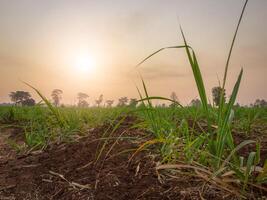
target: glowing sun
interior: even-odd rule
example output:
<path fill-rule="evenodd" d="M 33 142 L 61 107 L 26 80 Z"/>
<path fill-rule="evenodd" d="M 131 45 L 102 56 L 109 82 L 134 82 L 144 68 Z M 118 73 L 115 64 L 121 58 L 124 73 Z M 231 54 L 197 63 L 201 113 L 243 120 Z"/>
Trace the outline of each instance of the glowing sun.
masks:
<path fill-rule="evenodd" d="M 96 66 L 95 60 L 94 59 L 91 55 L 87 54 L 82 54 L 77 56 L 76 56 L 74 60 L 73 66 L 77 72 L 85 73 L 89 73 L 94 71 Z"/>

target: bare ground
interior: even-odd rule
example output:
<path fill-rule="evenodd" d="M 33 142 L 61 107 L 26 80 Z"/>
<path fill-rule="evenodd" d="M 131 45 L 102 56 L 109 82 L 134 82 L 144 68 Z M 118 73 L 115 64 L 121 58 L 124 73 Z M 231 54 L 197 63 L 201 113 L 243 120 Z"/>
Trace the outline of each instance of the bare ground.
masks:
<path fill-rule="evenodd" d="M 137 129 L 130 129 L 131 125 L 135 123 L 135 119 L 128 117 L 118 129 L 113 134 L 108 136 L 115 138 L 108 140 L 102 140 L 103 135 L 108 125 L 101 126 L 91 130 L 86 137 L 78 138 L 71 143 L 52 144 L 46 150 L 33 152 L 26 154 L 17 154 L 7 143 L 8 138 L 24 138 L 15 136 L 22 134 L 16 129 L 7 129 L 1 132 L 0 137 L 0 199 L 35 199 L 76 199 L 100 200 L 113 199 L 115 200 L 132 199 L 238 199 L 235 195 L 209 184 L 200 178 L 181 174 L 175 178 L 171 177 L 159 178 L 159 174 L 155 167 L 158 159 L 154 154 L 144 151 L 139 153 L 132 159 L 130 159 L 135 149 L 143 143 L 147 138 L 148 134 L 141 130 Z M 136 137 L 132 138 L 116 139 L 115 137 Z M 100 152 L 104 144 L 105 147 L 100 155 Z M 265 194 L 257 193 L 257 197 Z M 249 197 L 254 199 L 253 195 Z"/>

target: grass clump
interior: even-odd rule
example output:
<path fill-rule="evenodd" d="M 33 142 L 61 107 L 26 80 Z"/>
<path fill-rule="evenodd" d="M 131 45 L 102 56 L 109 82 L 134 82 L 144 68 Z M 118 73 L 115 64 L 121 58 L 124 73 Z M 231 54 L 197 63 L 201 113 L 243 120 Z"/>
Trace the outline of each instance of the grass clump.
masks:
<path fill-rule="evenodd" d="M 122 112 L 122 108 L 77 108 L 73 107 L 67 108 L 59 108 L 53 107 L 60 116 L 60 119 L 64 119 L 64 123 L 59 123 L 58 118 L 51 112 L 50 108 L 44 105 L 38 105 L 30 107 L 9 106 L 0 108 L 0 128 L 16 128 L 20 129 L 20 133 L 24 133 L 25 144 L 29 147 L 33 149 L 37 149 L 44 148 L 52 142 L 59 141 L 72 141 L 73 136 L 78 135 L 83 135 L 87 134 L 89 129 L 94 128 L 102 124 L 107 121 L 111 121 L 115 117 L 121 112 Z"/>
<path fill-rule="evenodd" d="M 260 177 L 267 169 L 255 167 L 259 164 L 260 158 L 259 151 L 259 144 L 254 152 L 249 153 L 247 158 L 238 155 L 238 151 L 248 144 L 257 143 L 254 141 L 246 140 L 235 146 L 231 130 L 231 126 L 234 116 L 234 106 L 241 82 L 243 73 L 243 68 L 240 72 L 232 91 L 231 96 L 228 102 L 223 102 L 223 94 L 221 94 L 219 108 L 208 106 L 206 91 L 199 64 L 195 53 L 193 49 L 188 43 L 181 27 L 180 28 L 184 44 L 179 46 L 173 46 L 160 49 L 146 58 L 136 66 L 139 66 L 156 54 L 163 50 L 172 48 L 185 49 L 191 68 L 201 101 L 202 107 L 196 109 L 205 114 L 205 127 L 196 120 L 197 116 L 197 112 L 189 114 L 195 119 L 191 128 L 186 119 L 180 121 L 178 127 L 174 124 L 167 120 L 161 112 L 152 106 L 151 100 L 155 99 L 171 101 L 169 99 L 161 97 L 150 97 L 143 79 L 142 80 L 145 97 L 140 94 L 141 101 L 146 109 L 144 115 L 149 123 L 152 131 L 157 139 L 161 144 L 161 151 L 163 158 L 163 163 L 174 162 L 182 159 L 186 162 L 205 168 L 213 173 L 205 173 L 205 177 L 209 180 L 215 181 L 219 184 L 221 180 L 229 175 L 233 182 L 242 182 L 244 192 L 248 184 L 255 181 L 255 177 L 252 172 L 259 168 Z M 224 91 L 227 77 L 230 60 L 233 48 L 241 21 L 248 1 L 246 0 L 241 13 L 231 45 L 226 63 L 223 80 L 222 91 Z M 254 120 L 257 116 L 254 114 L 249 120 Z M 191 129 L 192 126 L 197 128 L 197 132 Z M 174 113 L 180 108 L 174 108 Z M 150 144 L 150 141 L 145 144 Z"/>

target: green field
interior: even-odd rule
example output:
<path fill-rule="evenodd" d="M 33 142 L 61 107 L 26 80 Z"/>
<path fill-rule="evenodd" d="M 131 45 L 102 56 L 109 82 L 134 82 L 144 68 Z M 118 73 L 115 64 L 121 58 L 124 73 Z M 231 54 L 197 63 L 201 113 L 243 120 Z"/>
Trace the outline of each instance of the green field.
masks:
<path fill-rule="evenodd" d="M 150 109 L 142 105 L 138 107 L 125 107 L 103 108 L 80 108 L 74 107 L 57 109 L 60 114 L 61 118 L 64 122 L 63 125 L 59 123 L 57 118 L 51 110 L 44 106 L 24 107 L 8 106 L 4 107 L 0 107 L 0 114 L 1 128 L 10 127 L 17 127 L 24 131 L 23 133 L 27 147 L 43 148 L 45 146 L 51 141 L 59 139 L 70 141 L 73 136 L 78 135 L 86 135 L 88 130 L 88 129 L 103 125 L 105 123 L 111 123 L 117 119 L 127 115 L 135 116 L 142 121 L 135 126 L 148 130 L 157 138 L 165 138 L 173 134 L 181 137 L 185 137 L 185 135 L 179 135 L 181 131 L 182 126 L 188 127 L 187 121 L 190 120 L 195 124 L 199 122 L 205 126 L 206 128 L 207 124 L 205 117 L 205 113 L 203 109 L 196 107 L 183 107 L 183 108 L 176 106 L 163 108 L 161 107 L 154 107 Z M 267 108 L 257 108 L 235 107 L 234 110 L 234 117 L 231 125 L 231 129 L 247 137 L 252 136 L 255 128 L 266 128 L 267 122 Z M 214 126 L 216 126 L 216 118 L 217 108 L 209 108 L 212 110 L 213 114 L 210 119 L 210 123 Z M 191 135 L 197 137 L 203 133 L 201 131 L 191 130 L 186 131 L 192 131 Z"/>
<path fill-rule="evenodd" d="M 108 108 L 79 108 L 75 107 L 65 108 L 48 107 L 43 105 L 37 105 L 33 107 L 26 107 L 12 106 L 0 108 L 0 119 L 1 129 L 4 130 L 15 128 L 19 131 L 19 135 L 23 136 L 20 142 L 16 144 L 16 139 L 9 139 L 8 144 L 20 154 L 43 150 L 56 144 L 77 142 L 77 138 L 90 137 L 90 134 L 94 134 L 94 129 L 99 128 L 102 130 L 96 140 L 103 141 L 96 152 L 97 158 L 96 162 L 102 155 L 107 156 L 106 148 L 111 148 L 107 145 L 111 140 L 112 148 L 116 148 L 114 141 L 123 140 L 131 141 L 142 140 L 135 149 L 125 147 L 122 152 L 128 152 L 131 157 L 138 155 L 141 151 L 151 152 L 160 158 L 160 162 L 162 166 L 170 166 L 170 168 L 175 168 L 175 164 L 180 163 L 185 166 L 189 165 L 201 171 L 205 171 L 205 175 L 215 180 L 215 184 L 219 185 L 221 181 L 229 175 L 230 182 L 224 183 L 223 187 L 229 188 L 234 191 L 237 196 L 247 196 L 249 191 L 262 188 L 266 180 L 266 151 L 265 147 L 267 143 L 267 108 L 247 107 L 233 107 L 231 116 L 228 120 L 227 127 L 220 138 L 221 125 L 217 123 L 219 111 L 217 107 L 208 107 L 209 115 L 208 120 L 204 107 L 181 107 L 177 105 L 173 105 L 169 107 L 154 107 L 150 101 L 145 102 L 145 100 L 136 107 L 129 106 Z M 113 135 L 118 129 L 127 130 L 133 130 L 132 135 Z M 138 134 L 140 131 L 146 134 L 141 139 Z M 191 176 L 196 172 L 190 171 Z M 239 187 L 242 192 L 237 192 Z"/>

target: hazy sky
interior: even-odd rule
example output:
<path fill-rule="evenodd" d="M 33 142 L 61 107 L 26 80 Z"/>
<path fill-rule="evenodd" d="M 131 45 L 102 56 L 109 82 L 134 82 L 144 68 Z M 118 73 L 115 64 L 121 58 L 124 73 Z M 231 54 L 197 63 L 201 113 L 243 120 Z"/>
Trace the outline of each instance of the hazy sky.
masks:
<path fill-rule="evenodd" d="M 89 94 L 91 103 L 99 94 L 104 94 L 105 99 L 116 99 L 121 96 L 138 97 L 135 85 L 140 86 L 140 79 L 137 71 L 134 66 L 153 51 L 165 46 L 182 45 L 182 39 L 178 28 L 179 20 L 182 25 L 189 43 L 196 51 L 209 97 L 211 100 L 211 87 L 218 85 L 218 78 L 222 80 L 223 72 L 230 44 L 244 0 L 117 0 L 0 0 L 0 102 L 9 101 L 8 92 L 18 90 L 28 90 L 36 97 L 33 91 L 23 84 L 20 80 L 26 81 L 41 90 L 46 96 L 50 96 L 51 90 L 58 87 L 64 91 L 64 102 L 70 104 L 75 103 L 77 91 Z M 244 67 L 244 74 L 238 98 L 240 103 L 249 103 L 258 98 L 267 98 L 267 68 L 266 64 L 267 52 L 267 0 L 250 0 L 242 22 L 230 64 L 226 90 L 228 96 L 231 91 L 240 69 Z M 176 92 L 180 102 L 189 103 L 191 99 L 198 96 L 191 70 L 183 50 L 167 50 L 151 59 L 138 69 L 146 81 L 150 95 L 169 96 L 172 91 Z M 87 70 L 82 68 L 85 64 L 89 65 Z"/>

